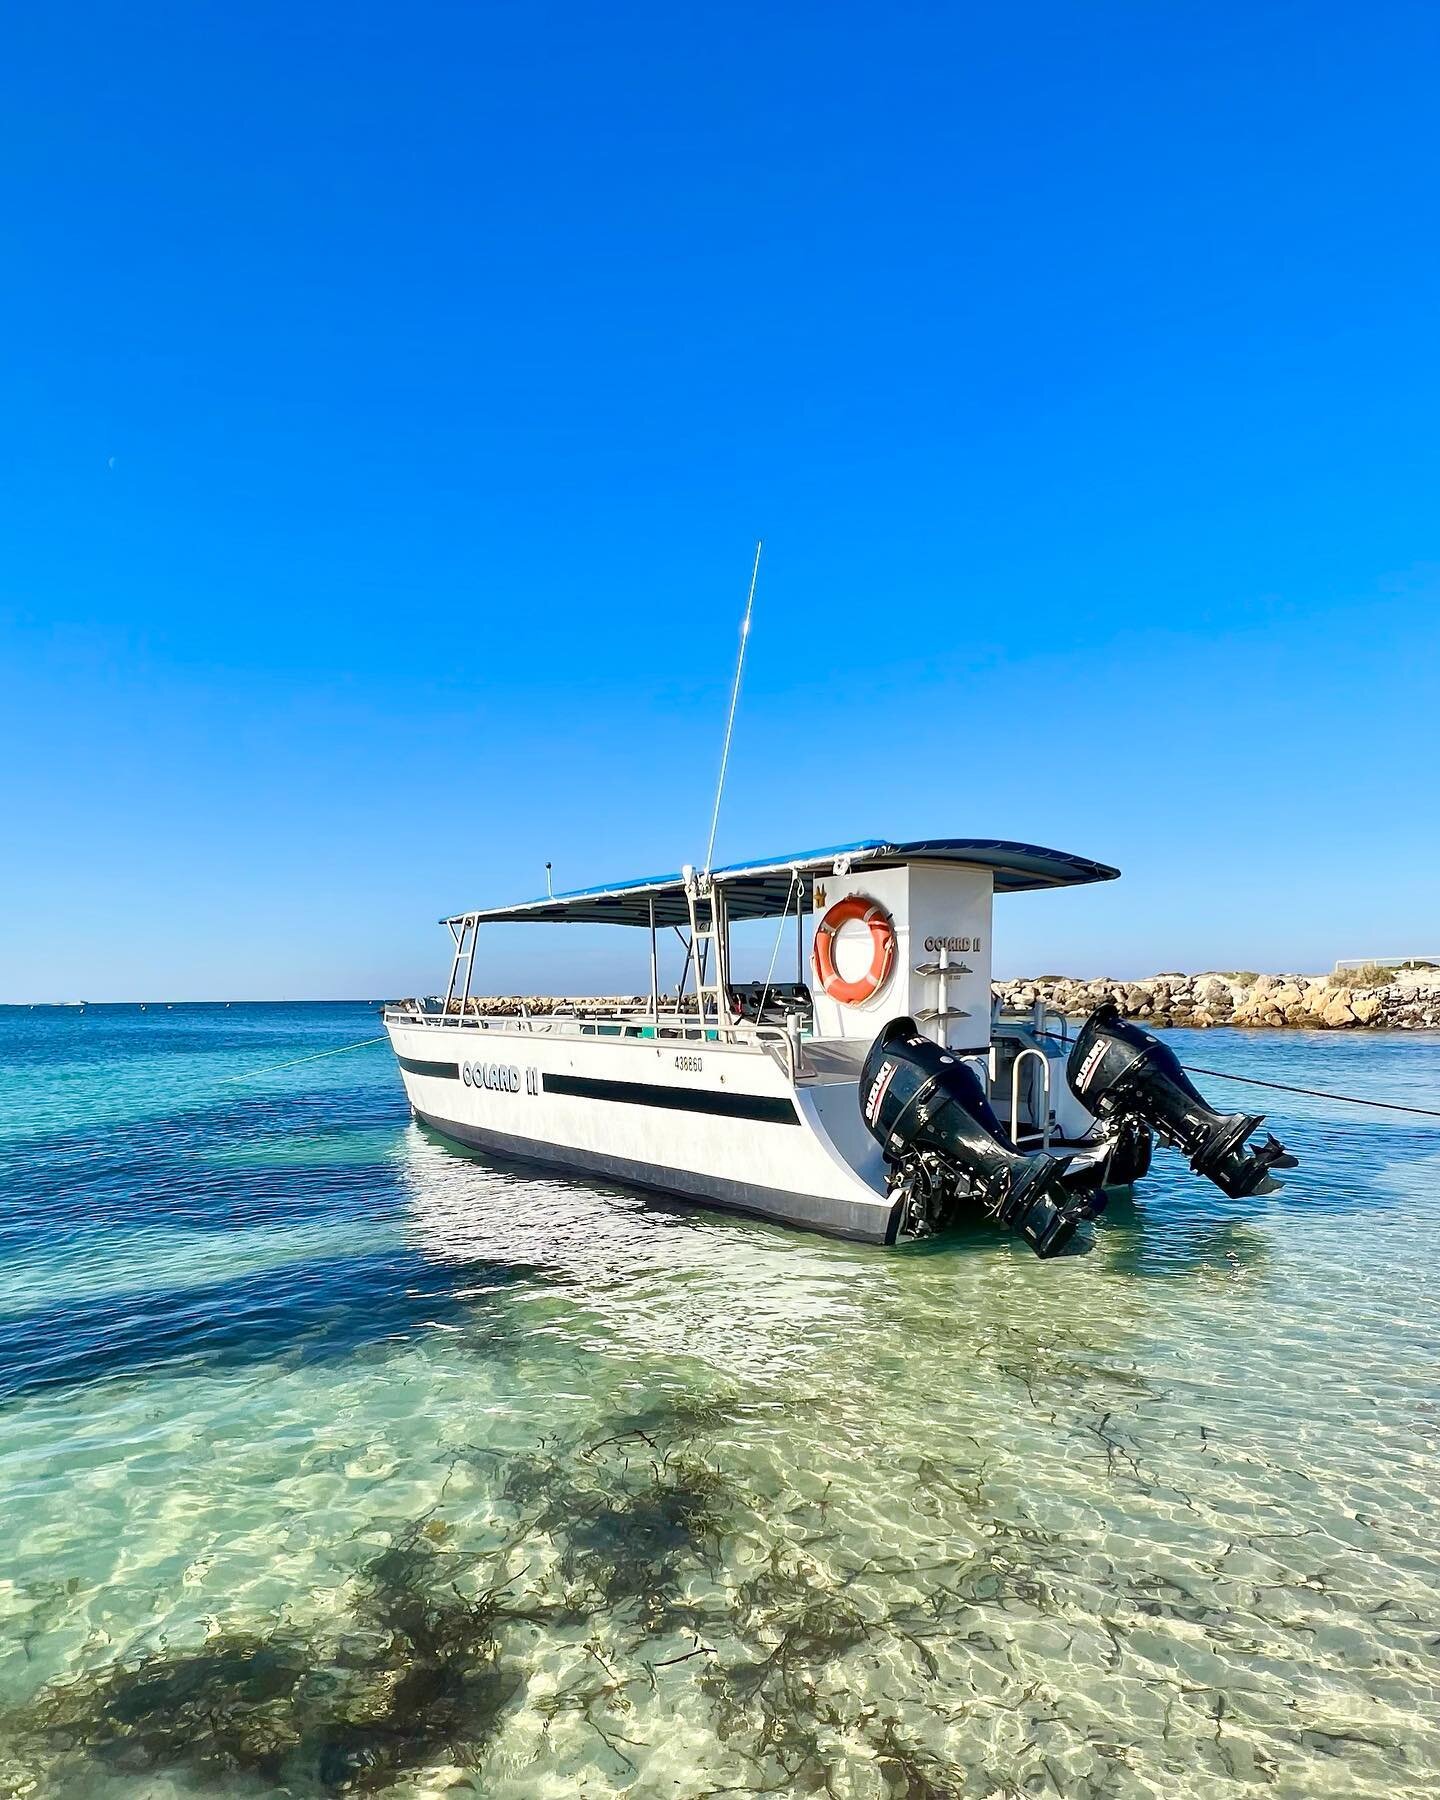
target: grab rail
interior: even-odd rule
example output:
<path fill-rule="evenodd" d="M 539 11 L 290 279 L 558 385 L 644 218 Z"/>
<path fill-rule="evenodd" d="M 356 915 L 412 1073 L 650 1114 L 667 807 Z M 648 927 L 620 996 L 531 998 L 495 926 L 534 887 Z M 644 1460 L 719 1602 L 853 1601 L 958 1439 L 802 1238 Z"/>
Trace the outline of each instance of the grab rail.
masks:
<path fill-rule="evenodd" d="M 796 1048 L 788 1031 L 777 1026 L 760 1026 L 748 1021 L 738 1024 L 702 1020 L 695 1013 L 660 1014 L 658 1021 L 649 1012 L 629 1014 L 521 1013 L 499 1015 L 440 1013 L 392 1006 L 382 1012 L 385 1023 L 519 1035 L 602 1036 L 629 1043 L 665 1041 L 760 1050 L 774 1057 L 793 1086 L 798 1070 Z"/>
<path fill-rule="evenodd" d="M 1010 1132 L 1012 1143 L 1018 1144 L 1020 1089 L 1019 1075 L 1022 1063 L 1029 1057 L 1036 1058 L 1041 1064 L 1043 1079 L 1043 1108 L 1042 1149 L 1048 1151 L 1051 1139 L 1051 1110 L 1050 1106 L 1051 1084 L 1049 1059 L 1038 1049 L 1027 1046 L 1019 1051 L 1012 1065 L 1012 1087 Z"/>

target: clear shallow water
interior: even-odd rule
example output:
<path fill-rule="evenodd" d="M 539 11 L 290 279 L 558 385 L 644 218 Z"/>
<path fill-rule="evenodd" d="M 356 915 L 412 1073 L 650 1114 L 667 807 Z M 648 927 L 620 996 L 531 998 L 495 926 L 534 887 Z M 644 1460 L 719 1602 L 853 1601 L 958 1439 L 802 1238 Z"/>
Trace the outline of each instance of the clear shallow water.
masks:
<path fill-rule="evenodd" d="M 226 1077 L 373 1035 L 370 1008 L 242 1007 L 0 1014 L 0 1794 L 175 1797 L 195 1793 L 828 1794 L 850 1800 L 943 1795 L 1431 1796 L 1440 1784 L 1440 1344 L 1430 1250 L 1440 1210 L 1440 1133 L 1421 1122 L 1279 1094 L 1270 1119 L 1304 1164 L 1276 1200 L 1233 1204 L 1164 1154 L 1137 1204 L 1111 1208 L 1090 1255 L 1047 1264 L 990 1233 L 893 1254 L 651 1204 L 617 1190 L 508 1172 L 450 1150 L 413 1127 L 384 1045 L 227 1086 Z M 1440 1107 L 1440 1039 L 1174 1032 L 1187 1060 Z"/>

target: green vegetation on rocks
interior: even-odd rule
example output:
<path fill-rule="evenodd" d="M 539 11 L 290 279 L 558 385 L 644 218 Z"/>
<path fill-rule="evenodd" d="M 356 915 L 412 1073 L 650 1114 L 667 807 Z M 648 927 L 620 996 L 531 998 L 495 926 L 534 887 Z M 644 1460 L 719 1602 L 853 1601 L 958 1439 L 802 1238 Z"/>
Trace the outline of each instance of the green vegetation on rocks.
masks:
<path fill-rule="evenodd" d="M 1399 972 L 1396 967 L 1372 963 L 1368 963 L 1358 967 L 1338 970 L 1328 978 L 1333 986 L 1356 989 L 1386 986 L 1393 982 Z"/>

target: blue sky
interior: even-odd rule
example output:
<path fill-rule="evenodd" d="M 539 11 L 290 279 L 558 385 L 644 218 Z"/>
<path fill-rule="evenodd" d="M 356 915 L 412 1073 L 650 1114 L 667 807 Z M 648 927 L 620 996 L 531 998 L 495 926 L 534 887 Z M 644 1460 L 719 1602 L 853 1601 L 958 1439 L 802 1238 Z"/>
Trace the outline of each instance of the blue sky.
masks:
<path fill-rule="evenodd" d="M 1434 103 L 1440 16 L 1426 5 L 635 6 L 58 4 L 12 18 L 0 80 L 4 383 L 0 422 L 1 998 L 387 995 L 437 984 L 444 910 L 537 892 L 549 856 L 562 886 L 671 866 L 701 853 L 753 540 L 768 543 L 719 852 L 721 859 L 870 835 L 995 834 L 1062 846 L 1121 865 L 1122 884 L 1003 903 L 995 925 L 1001 971 L 1324 966 L 1337 956 L 1439 949 L 1440 255 Z M 639 977 L 642 949 L 623 933 L 494 933 L 484 985 L 607 987 Z"/>

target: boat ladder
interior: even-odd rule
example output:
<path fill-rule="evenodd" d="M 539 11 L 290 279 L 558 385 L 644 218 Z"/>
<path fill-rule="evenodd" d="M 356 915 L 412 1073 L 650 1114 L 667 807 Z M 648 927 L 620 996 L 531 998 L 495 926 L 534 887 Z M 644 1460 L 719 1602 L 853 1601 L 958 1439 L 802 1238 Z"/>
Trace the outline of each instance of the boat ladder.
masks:
<path fill-rule="evenodd" d="M 717 1025 L 727 1023 L 728 1009 L 726 1000 L 725 939 L 722 896 L 717 893 L 709 876 L 690 870 L 686 876 L 686 891 L 691 933 L 691 955 L 695 971 L 697 1002 L 702 1026 L 707 1023 L 707 1015 Z"/>

